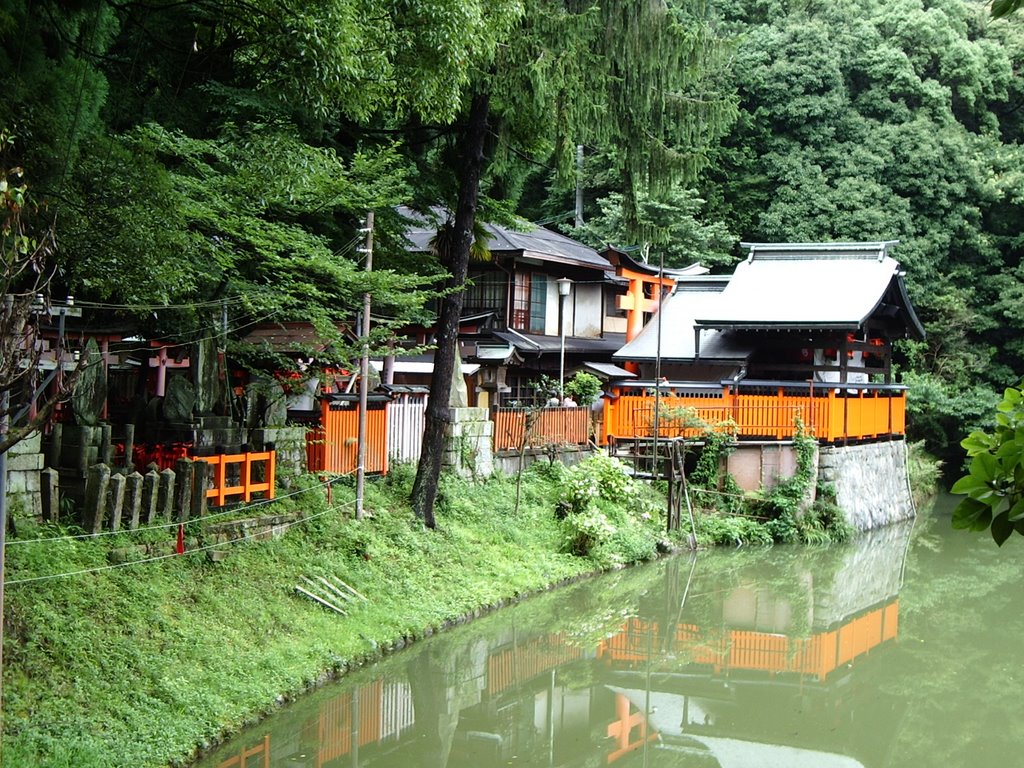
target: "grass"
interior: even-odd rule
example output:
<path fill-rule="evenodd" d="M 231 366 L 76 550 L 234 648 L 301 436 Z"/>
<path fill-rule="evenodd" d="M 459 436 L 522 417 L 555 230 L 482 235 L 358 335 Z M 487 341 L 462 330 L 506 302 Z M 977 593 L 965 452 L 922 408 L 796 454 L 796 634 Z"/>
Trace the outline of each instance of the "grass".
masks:
<path fill-rule="evenodd" d="M 4 760 L 9 765 L 90 768 L 184 764 L 194 756 L 199 745 L 209 744 L 274 708 L 277 699 L 297 695 L 328 675 L 490 606 L 597 569 L 609 556 L 607 541 L 593 557 L 565 551 L 565 524 L 554 515 L 561 488 L 558 479 L 542 471 L 529 472 L 523 503 L 514 515 L 515 482 L 501 477 L 479 484 L 445 478 L 436 531 L 424 530 L 406 505 L 412 473 L 401 470 L 368 485 L 365 506 L 370 516 L 361 521 L 351 520 L 353 490 L 336 484 L 330 509 L 319 487 L 274 505 L 276 511 L 301 511 L 306 520 L 279 539 L 230 545 L 227 559 L 213 563 L 204 552 L 38 581 L 23 580 L 108 566 L 108 553 L 149 538 L 170 544 L 171 532 L 11 544 L 8 554 L 4 649 Z M 294 594 L 302 575 L 338 576 L 368 598 L 343 617 Z M 20 539 L 49 538 L 74 531 L 20 526 Z M 643 533 L 631 530 L 627 550 L 612 559 L 621 562 L 653 549 L 630 541 Z M 202 544 L 200 527 L 191 530 Z"/>

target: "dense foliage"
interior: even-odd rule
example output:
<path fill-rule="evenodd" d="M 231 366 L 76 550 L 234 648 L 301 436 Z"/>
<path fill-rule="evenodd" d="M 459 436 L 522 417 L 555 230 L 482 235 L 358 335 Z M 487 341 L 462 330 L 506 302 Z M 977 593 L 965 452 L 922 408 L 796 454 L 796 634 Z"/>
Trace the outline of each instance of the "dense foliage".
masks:
<path fill-rule="evenodd" d="M 487 138 L 481 149 L 477 201 L 484 216 L 501 218 L 515 211 L 561 226 L 571 218 L 576 147 L 584 147 L 585 227 L 574 234 L 595 244 L 632 245 L 672 266 L 698 260 L 724 270 L 738 254 L 736 241 L 893 239 L 929 339 L 902 346 L 903 379 L 911 384 L 911 430 L 954 471 L 960 462 L 959 435 L 988 423 L 995 396 L 1024 370 L 1021 253 L 1022 86 L 1018 77 L 1024 45 L 1018 16 L 994 21 L 984 5 L 964 0 L 867 0 L 819 5 L 778 0 L 706 6 L 696 3 L 473 2 L 438 0 L 380 4 L 356 0 L 304 5 L 282 0 L 136 3 L 92 0 L 71 4 L 6 0 L 0 5 L 0 129 L 17 137 L 17 165 L 55 223 L 61 269 L 57 289 L 130 314 L 152 334 L 199 335 L 228 307 L 233 338 L 262 319 L 312 319 L 324 335 L 353 320 L 358 295 L 370 288 L 379 314 L 401 322 L 423 317 L 428 288 L 447 264 L 409 264 L 393 205 L 457 204 L 465 167 L 462 149 L 473 99 L 486 96 Z M 367 208 L 377 209 L 374 278 L 360 270 L 358 228 Z"/>
<path fill-rule="evenodd" d="M 709 216 L 726 222 L 730 230 L 751 241 L 900 240 L 895 254 L 907 272 L 907 285 L 929 336 L 926 341 L 902 346 L 903 377 L 910 385 L 910 429 L 955 470 L 961 460 L 957 446 L 965 425 L 986 421 L 995 396 L 1024 370 L 1021 304 L 1021 186 L 1022 84 L 1018 76 L 1024 42 L 1017 20 L 992 22 L 983 5 L 959 0 L 859 0 L 847 3 L 809 4 L 780 0 L 766 3 L 743 2 L 721 6 L 727 28 L 741 37 L 733 69 L 741 101 L 740 118 L 721 148 L 704 187 Z"/>

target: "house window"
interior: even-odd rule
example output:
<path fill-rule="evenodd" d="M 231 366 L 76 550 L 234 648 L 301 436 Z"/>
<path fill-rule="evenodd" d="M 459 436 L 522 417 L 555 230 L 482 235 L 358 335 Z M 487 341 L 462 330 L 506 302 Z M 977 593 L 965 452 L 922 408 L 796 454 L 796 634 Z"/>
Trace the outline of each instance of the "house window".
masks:
<path fill-rule="evenodd" d="M 470 284 L 467 284 L 464 301 L 464 311 L 472 312 L 476 311 L 491 310 L 495 311 L 500 322 L 504 322 L 505 318 L 507 295 L 507 285 L 505 275 L 498 272 L 481 272 L 470 273 Z"/>
<path fill-rule="evenodd" d="M 545 330 L 547 301 L 548 277 L 542 273 L 516 273 L 515 277 L 512 328 L 519 330 L 542 334 Z"/>

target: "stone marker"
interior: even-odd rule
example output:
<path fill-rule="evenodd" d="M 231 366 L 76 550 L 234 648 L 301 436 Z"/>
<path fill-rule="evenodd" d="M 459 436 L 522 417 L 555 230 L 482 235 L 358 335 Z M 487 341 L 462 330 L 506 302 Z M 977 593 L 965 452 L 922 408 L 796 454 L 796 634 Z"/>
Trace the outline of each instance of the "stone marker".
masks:
<path fill-rule="evenodd" d="M 133 531 L 139 527 L 142 504 L 144 477 L 138 472 L 133 472 L 126 477 L 124 513 L 128 520 L 128 528 Z"/>
<path fill-rule="evenodd" d="M 186 458 L 180 458 L 175 463 L 175 483 L 173 507 L 177 522 L 182 523 L 187 522 L 189 518 L 192 504 L 194 462 Z"/>
<path fill-rule="evenodd" d="M 125 494 L 126 478 L 122 473 L 114 473 L 109 478 L 107 494 L 107 504 L 110 515 L 110 523 L 112 531 L 119 531 L 122 517 Z"/>
<path fill-rule="evenodd" d="M 141 519 L 148 525 L 153 523 L 158 512 L 160 476 L 156 470 L 149 470 L 143 478 L 143 482 L 140 515 Z"/>
<path fill-rule="evenodd" d="M 85 503 L 83 511 L 83 524 L 87 531 L 96 536 L 102 529 L 107 501 L 107 490 L 110 479 L 110 469 L 106 465 L 98 464 L 89 468 L 87 476 L 85 496 Z"/>
<path fill-rule="evenodd" d="M 159 473 L 160 480 L 159 485 L 157 508 L 157 514 L 163 519 L 170 520 L 172 513 L 175 486 L 176 482 L 175 472 L 170 469 L 166 469 Z"/>
<path fill-rule="evenodd" d="M 204 461 L 196 461 L 192 463 L 193 471 L 193 490 L 191 504 L 191 515 L 194 517 L 201 517 L 205 515 L 207 510 L 207 480 L 210 475 L 212 469 L 211 465 Z"/>
<path fill-rule="evenodd" d="M 59 473 L 57 469 L 51 467 L 40 471 L 40 488 L 42 515 L 43 521 L 57 522 L 59 518 Z"/>

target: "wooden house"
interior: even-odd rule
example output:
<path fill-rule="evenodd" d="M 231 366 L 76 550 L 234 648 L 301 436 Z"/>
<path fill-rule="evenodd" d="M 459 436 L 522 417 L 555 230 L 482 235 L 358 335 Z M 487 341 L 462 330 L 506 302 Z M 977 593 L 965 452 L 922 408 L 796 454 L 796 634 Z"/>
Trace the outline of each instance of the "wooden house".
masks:
<path fill-rule="evenodd" d="M 700 420 L 710 425 L 729 422 L 740 439 L 778 440 L 791 438 L 801 424 L 822 442 L 843 443 L 904 435 L 906 387 L 892 381 L 892 343 L 899 338 L 923 338 L 924 332 L 908 296 L 899 264 L 889 255 L 895 241 L 854 243 L 786 244 L 743 243 L 749 254 L 731 276 L 692 275 L 679 277 L 675 289 L 640 333 L 612 356 L 617 363 L 636 367 L 637 379 L 617 382 L 618 399 L 610 400 L 605 409 L 604 440 L 614 440 L 651 432 L 655 390 L 665 409 L 690 407 Z M 686 431 L 680 424 L 665 423 L 662 429 Z"/>
<path fill-rule="evenodd" d="M 490 261 L 471 264 L 460 330 L 460 342 L 464 361 L 481 366 L 473 382 L 473 404 L 483 407 L 545 399 L 550 393 L 535 392 L 534 383 L 543 375 L 557 380 L 561 373 L 582 369 L 587 363 L 610 367 L 612 355 L 626 340 L 627 317 L 617 298 L 626 294 L 629 282 L 616 275 L 616 266 L 597 250 L 551 230 L 524 222 L 521 229 L 485 223 Z M 412 252 L 430 252 L 442 216 L 429 218 L 404 210 L 413 222 L 406 233 Z M 429 342 L 429 329 L 419 342 Z"/>

